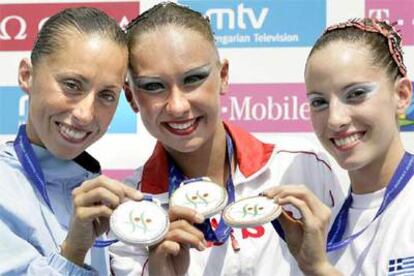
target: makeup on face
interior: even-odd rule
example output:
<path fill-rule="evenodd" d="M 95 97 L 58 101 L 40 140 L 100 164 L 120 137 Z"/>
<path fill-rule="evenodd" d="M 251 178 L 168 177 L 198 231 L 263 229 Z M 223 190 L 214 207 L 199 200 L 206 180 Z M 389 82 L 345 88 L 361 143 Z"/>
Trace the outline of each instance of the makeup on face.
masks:
<path fill-rule="evenodd" d="M 209 76 L 212 70 L 211 64 L 207 64 L 191 69 L 178 76 L 178 85 L 185 91 L 191 90 L 192 87 L 196 87 L 202 84 Z M 159 76 L 138 76 L 132 78 L 135 87 L 139 90 L 149 94 L 157 94 L 165 91 L 171 85 L 167 79 Z"/>
<path fill-rule="evenodd" d="M 339 100 L 345 104 L 356 104 L 362 102 L 367 99 L 376 94 L 379 90 L 379 84 L 375 82 L 365 82 L 361 83 L 353 83 L 342 88 L 339 93 Z M 322 92 L 311 92 L 307 94 L 308 100 L 313 111 L 321 111 L 327 108 L 329 104 L 330 92 L 326 93 Z"/>

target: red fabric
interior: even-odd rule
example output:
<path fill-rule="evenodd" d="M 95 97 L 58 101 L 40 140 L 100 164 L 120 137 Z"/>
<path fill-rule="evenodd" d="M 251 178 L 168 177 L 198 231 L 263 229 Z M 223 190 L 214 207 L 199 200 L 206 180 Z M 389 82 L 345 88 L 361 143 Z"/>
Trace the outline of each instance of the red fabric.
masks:
<path fill-rule="evenodd" d="M 245 177 L 249 177 L 250 176 L 262 168 L 269 160 L 274 149 L 274 145 L 263 143 L 249 133 L 236 126 L 226 122 L 223 122 L 227 132 L 232 139 L 235 148 L 236 160 L 240 170 Z M 154 150 L 151 156 L 145 164 L 143 170 L 141 182 L 141 191 L 147 193 L 158 194 L 168 192 L 168 163 L 167 154 L 161 143 L 157 142 Z"/>

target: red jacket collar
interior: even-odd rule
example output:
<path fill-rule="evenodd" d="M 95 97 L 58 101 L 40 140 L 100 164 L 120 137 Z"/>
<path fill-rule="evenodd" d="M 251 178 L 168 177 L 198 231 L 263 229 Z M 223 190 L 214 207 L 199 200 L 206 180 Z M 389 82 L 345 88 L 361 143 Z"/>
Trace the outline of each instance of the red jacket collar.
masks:
<path fill-rule="evenodd" d="M 236 126 L 226 122 L 223 122 L 227 132 L 230 135 L 235 146 L 237 163 L 241 172 L 245 177 L 249 177 L 263 167 L 269 160 L 273 151 L 274 145 L 263 143 L 247 132 Z M 168 191 L 168 161 L 167 154 L 161 143 L 157 142 L 154 151 L 143 167 L 142 177 L 140 187 L 142 192 L 155 194 L 164 193 Z"/>

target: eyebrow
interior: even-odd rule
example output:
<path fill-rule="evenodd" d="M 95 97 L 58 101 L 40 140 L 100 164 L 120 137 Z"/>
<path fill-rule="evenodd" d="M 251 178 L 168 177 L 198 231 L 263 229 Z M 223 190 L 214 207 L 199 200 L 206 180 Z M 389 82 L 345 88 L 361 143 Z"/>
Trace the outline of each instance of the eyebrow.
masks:
<path fill-rule="evenodd" d="M 202 70 L 210 70 L 211 66 L 211 63 L 207 63 L 207 64 L 202 65 L 198 67 L 191 69 L 183 73 L 185 74 L 182 75 L 186 75 Z"/>
<path fill-rule="evenodd" d="M 202 65 L 184 72 L 182 75 L 188 75 L 190 74 L 201 70 L 210 69 L 211 65 L 211 63 L 207 63 Z M 142 79 L 151 79 L 158 80 L 162 78 L 158 76 L 148 76 L 142 75 L 144 76 L 135 75 L 135 73 L 132 77 L 133 80 Z"/>
<path fill-rule="evenodd" d="M 366 81 L 362 82 L 354 82 L 347 85 L 341 88 L 340 91 L 346 91 L 351 89 L 352 88 L 359 86 L 369 86 L 373 85 L 372 82 Z M 316 91 L 312 91 L 306 94 L 308 96 L 316 94 L 317 95 L 323 95 L 324 93 Z"/>
<path fill-rule="evenodd" d="M 66 72 L 62 73 L 57 73 L 56 76 L 57 78 L 62 79 L 69 78 L 73 78 L 78 80 L 83 84 L 89 83 L 88 79 L 81 75 L 77 73 L 69 72 Z"/>
<path fill-rule="evenodd" d="M 72 78 L 80 81 L 83 86 L 88 86 L 90 83 L 90 81 L 82 75 L 81 75 L 77 73 L 59 73 L 55 76 L 59 79 Z M 122 89 L 122 85 L 106 84 L 102 86 L 106 87 L 104 88 L 107 89 Z"/>
<path fill-rule="evenodd" d="M 350 90 L 352 88 L 359 86 L 364 86 L 364 87 L 368 86 L 372 86 L 374 85 L 373 82 L 365 81 L 367 82 L 358 82 L 352 83 L 342 88 L 341 90 L 344 91 Z"/>
<path fill-rule="evenodd" d="M 306 96 L 316 95 L 314 94 L 318 95 L 322 95 L 323 93 L 315 91 L 311 91 L 311 92 L 306 93 Z"/>

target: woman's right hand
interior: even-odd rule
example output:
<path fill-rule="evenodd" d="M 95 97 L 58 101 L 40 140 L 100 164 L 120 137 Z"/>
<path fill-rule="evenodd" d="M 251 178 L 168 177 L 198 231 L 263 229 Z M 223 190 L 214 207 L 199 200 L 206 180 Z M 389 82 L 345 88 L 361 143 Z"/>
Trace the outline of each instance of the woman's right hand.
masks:
<path fill-rule="evenodd" d="M 121 203 L 127 199 L 136 200 L 141 200 L 143 197 L 142 193 L 120 182 L 102 175 L 86 181 L 72 191 L 73 208 L 73 212 L 70 225 L 67 236 L 61 246 L 61 255 L 72 262 L 83 267 L 85 255 L 92 246 L 96 238 L 109 230 L 109 218 L 116 207 Z"/>
<path fill-rule="evenodd" d="M 325 205 L 311 192 L 304 185 L 283 185 L 265 190 L 264 195 L 275 200 L 279 205 L 283 206 L 287 204 L 291 204 L 299 210 L 301 214 L 301 219 L 295 219 L 284 210 L 278 219 L 284 231 L 287 244 L 291 253 L 296 260 L 299 267 L 305 275 L 342 275 L 329 263 L 326 252 L 326 246 L 327 234 L 331 213 L 330 209 Z"/>
<path fill-rule="evenodd" d="M 200 251 L 206 249 L 207 243 L 202 232 L 193 225 L 196 223 L 202 223 L 205 217 L 191 209 L 178 206 L 174 206 L 169 209 L 170 228 L 163 241 L 158 244 L 151 247 L 149 255 L 149 269 L 150 275 L 164 275 L 173 276 L 184 275 L 188 269 L 190 260 L 189 251 L 191 247 L 198 249 Z"/>

